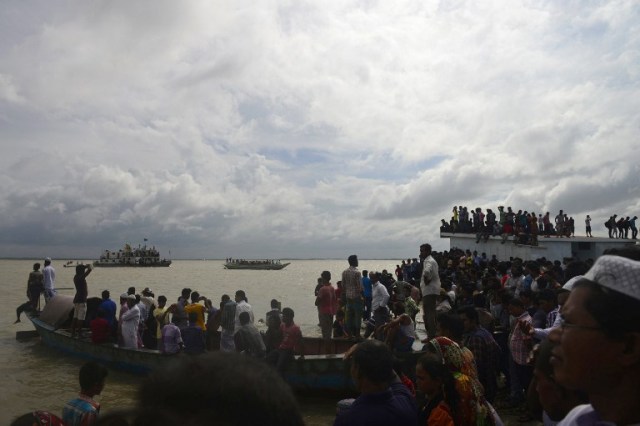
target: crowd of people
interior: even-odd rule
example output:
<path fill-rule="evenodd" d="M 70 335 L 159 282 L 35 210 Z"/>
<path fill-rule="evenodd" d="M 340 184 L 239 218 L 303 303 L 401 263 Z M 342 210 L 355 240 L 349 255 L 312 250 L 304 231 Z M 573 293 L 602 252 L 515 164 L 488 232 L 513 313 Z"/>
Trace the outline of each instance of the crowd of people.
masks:
<path fill-rule="evenodd" d="M 640 373 L 640 331 L 639 327 L 640 287 L 637 282 L 640 271 L 640 251 L 636 247 L 614 250 L 594 261 L 534 259 L 526 261 L 518 258 L 502 260 L 473 252 L 454 249 L 440 253 L 432 252 L 430 244 L 422 244 L 419 260 L 409 259 L 396 266 L 395 274 L 359 271 L 357 256 L 351 256 L 336 289 L 336 298 L 317 293 L 317 300 L 337 300 L 336 312 L 344 312 L 344 332 L 360 340 L 360 322 L 366 317 L 364 340 L 345 356 L 352 359 L 352 376 L 362 395 L 349 406 L 341 408 L 335 424 L 405 424 L 415 413 L 418 424 L 501 424 L 493 405 L 502 410 L 514 410 L 520 421 L 543 420 L 546 426 L 567 418 L 562 424 L 580 424 L 591 419 L 617 420 L 621 418 L 640 419 L 637 409 L 627 416 L 616 415 L 607 405 L 631 407 L 629 395 L 616 392 L 620 401 L 602 394 L 601 384 L 613 386 L 615 381 L 603 373 L 592 373 L 587 361 L 567 358 L 581 356 L 573 345 L 580 337 L 580 331 L 586 331 L 608 341 L 607 359 L 610 364 L 616 364 L 624 352 L 623 341 L 630 345 L 623 365 L 593 365 L 616 374 L 631 366 L 633 378 Z M 423 348 L 428 354 L 418 362 L 412 386 L 403 386 L 403 372 L 392 369 L 388 356 L 412 349 L 407 344 L 415 339 L 415 312 L 407 315 L 408 305 L 421 302 L 426 335 Z M 598 307 L 597 296 L 604 294 L 629 308 L 619 313 L 611 306 L 605 311 Z M 639 386 L 626 379 L 617 388 L 630 392 L 637 401 L 640 396 Z M 330 286 L 327 273 L 318 281 L 325 294 Z M 412 393 L 413 385 L 427 398 L 418 403 Z M 329 317 L 320 320 L 324 336 L 329 334 Z M 584 355 L 588 360 L 604 358 L 592 355 L 583 347 Z M 577 305 L 586 315 L 573 319 Z M 590 317 L 592 326 L 576 321 Z M 574 372 L 573 363 L 583 366 L 584 370 Z M 566 375 L 569 379 L 565 382 L 554 379 Z M 585 298 L 585 291 L 594 293 Z"/>
<path fill-rule="evenodd" d="M 334 288 L 330 271 L 322 271 L 315 292 L 319 326 L 327 344 L 333 336 L 353 339 L 354 345 L 343 357 L 350 362 L 350 373 L 360 394 L 352 403 L 342 404 L 335 419 L 335 425 L 444 425 L 503 424 L 495 408 L 516 410 L 521 421 L 540 420 L 546 425 L 634 424 L 640 422 L 640 302 L 640 250 L 636 247 L 613 250 L 595 260 L 502 259 L 455 249 L 435 253 L 429 244 L 422 244 L 419 257 L 398 263 L 394 272 L 360 271 L 357 255 L 348 256 L 348 265 Z M 261 334 L 253 324 L 253 314 L 244 291 L 236 292 L 234 301 L 224 295 L 218 308 L 210 300 L 186 288 L 176 303 L 166 307 L 166 298 L 159 296 L 156 302 L 148 288 L 138 298 L 132 289 L 121 297 L 121 311 L 115 330 L 119 343 L 128 347 L 153 347 L 153 340 L 144 331 L 153 330 L 159 350 L 171 355 L 193 346 L 215 354 L 243 352 L 246 360 L 258 360 L 280 379 L 297 350 L 302 354 L 300 330 L 293 321 L 293 311 L 272 300 L 272 311 L 266 314 L 267 331 Z M 417 343 L 424 352 L 413 371 L 404 371 L 394 363 L 394 357 L 413 350 Z M 416 333 L 416 317 L 421 306 L 425 331 Z M 141 312 L 152 312 L 155 328 L 144 322 Z M 76 288 L 90 272 L 78 267 Z M 189 329 L 198 329 L 197 339 L 189 337 Z M 99 318 L 115 320 L 110 314 Z M 136 415 L 153 415 L 143 410 Z M 129 328 L 129 315 L 135 320 Z M 167 402 L 164 411 L 173 407 Z"/>
<path fill-rule="evenodd" d="M 498 206 L 497 213 L 488 207 L 484 213 L 482 208 L 469 209 L 465 206 L 453 206 L 451 220 L 441 219 L 440 233 L 464 233 L 476 235 L 476 242 L 487 241 L 490 236 L 500 236 L 504 244 L 509 237 L 513 237 L 513 242 L 519 244 L 538 245 L 538 237 L 575 237 L 575 219 L 561 209 L 554 217 L 548 211 L 544 214 L 520 210 L 516 212 L 510 207 Z M 608 230 L 609 238 L 629 238 L 629 231 L 633 240 L 637 238 L 636 216 L 620 216 L 613 214 L 604 224 Z M 590 214 L 584 218 L 586 237 L 593 237 Z"/>
<path fill-rule="evenodd" d="M 618 215 L 614 213 L 604 224 L 608 231 L 609 238 L 618 238 L 629 239 L 629 231 L 631 231 L 631 239 L 637 239 L 638 232 L 636 224 L 637 216 L 629 217 L 631 216 L 621 216 L 618 220 Z"/>

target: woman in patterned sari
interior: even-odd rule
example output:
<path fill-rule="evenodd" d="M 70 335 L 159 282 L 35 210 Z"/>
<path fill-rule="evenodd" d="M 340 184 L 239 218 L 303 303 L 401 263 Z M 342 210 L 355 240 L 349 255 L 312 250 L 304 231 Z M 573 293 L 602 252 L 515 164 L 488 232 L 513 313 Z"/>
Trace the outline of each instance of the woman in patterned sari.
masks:
<path fill-rule="evenodd" d="M 427 350 L 438 355 L 442 358 L 444 363 L 453 374 L 455 381 L 457 390 L 460 398 L 456 415 L 456 424 L 463 425 L 474 425 L 478 426 L 495 425 L 493 410 L 484 397 L 483 390 L 481 385 L 476 378 L 469 375 L 476 369 L 472 358 L 470 361 L 458 344 L 446 337 L 436 337 L 427 343 Z"/>

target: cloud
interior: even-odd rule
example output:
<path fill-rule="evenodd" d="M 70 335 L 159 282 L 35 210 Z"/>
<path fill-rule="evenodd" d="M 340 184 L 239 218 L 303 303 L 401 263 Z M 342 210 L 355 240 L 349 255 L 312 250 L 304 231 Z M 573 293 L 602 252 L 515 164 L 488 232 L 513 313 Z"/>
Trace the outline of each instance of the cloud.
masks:
<path fill-rule="evenodd" d="M 7 5 L 0 14 L 0 139 L 5 154 L 0 159 L 0 255 L 40 256 L 42 250 L 80 256 L 147 236 L 179 257 L 342 257 L 347 251 L 375 257 L 413 257 L 417 245 L 429 239 L 440 250 L 448 243 L 437 238 L 439 219 L 449 218 L 452 205 L 493 208 L 501 204 L 536 212 L 566 210 L 579 221 L 589 213 L 598 224 L 611 214 L 636 214 L 639 207 L 637 132 L 640 122 L 638 7 L 632 2 L 439 2 L 435 1 L 290 3 L 148 2 L 49 3 L 35 0 Z"/>

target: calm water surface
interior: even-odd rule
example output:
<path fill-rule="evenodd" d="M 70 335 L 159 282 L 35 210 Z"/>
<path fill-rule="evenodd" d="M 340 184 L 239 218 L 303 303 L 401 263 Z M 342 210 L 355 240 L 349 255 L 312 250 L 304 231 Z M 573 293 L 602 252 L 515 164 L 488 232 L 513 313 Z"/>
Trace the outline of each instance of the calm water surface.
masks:
<path fill-rule="evenodd" d="M 217 302 L 223 294 L 233 295 L 239 289 L 244 290 L 253 308 L 256 320 L 263 319 L 272 298 L 282 301 L 282 307 L 291 307 L 295 312 L 295 322 L 300 325 L 304 335 L 319 335 L 314 293 L 317 278 L 323 270 L 331 271 L 334 284 L 347 266 L 346 260 L 294 260 L 282 271 L 268 271 L 224 270 L 222 261 L 176 261 L 168 268 L 97 268 L 88 276 L 89 297 L 98 296 L 106 288 L 115 299 L 131 285 L 139 291 L 148 286 L 157 296 L 164 294 L 170 302 L 176 301 L 182 287 L 188 287 Z M 33 325 L 24 317 L 21 323 L 13 325 L 16 307 L 26 301 L 26 287 L 28 275 L 34 262 L 43 260 L 0 260 L 2 283 L 5 292 L 1 302 L 0 321 L 4 326 L 0 328 L 0 376 L 4 382 L 0 389 L 0 424 L 7 424 L 18 415 L 37 409 L 46 409 L 60 415 L 64 403 L 75 396 L 78 391 L 77 374 L 82 361 L 43 346 L 37 339 L 20 343 L 14 338 L 17 331 L 33 330 Z M 97 398 L 101 403 L 104 411 L 132 406 L 135 392 L 140 377 L 111 370 L 103 394 Z M 325 425 L 333 422 L 336 401 L 329 398 L 304 398 L 300 401 L 307 425 Z M 57 288 L 73 287 L 74 268 L 63 268 L 66 259 L 54 260 Z M 398 262 L 394 260 L 362 260 L 359 269 L 393 271 Z M 60 290 L 62 294 L 74 295 L 74 290 Z"/>

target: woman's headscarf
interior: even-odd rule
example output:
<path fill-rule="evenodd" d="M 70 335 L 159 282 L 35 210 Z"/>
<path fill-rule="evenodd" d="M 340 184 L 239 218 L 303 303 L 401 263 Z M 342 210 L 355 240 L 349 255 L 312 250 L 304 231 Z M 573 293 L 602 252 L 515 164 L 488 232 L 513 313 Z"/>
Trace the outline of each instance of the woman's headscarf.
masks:
<path fill-rule="evenodd" d="M 475 371 L 475 365 L 469 365 L 469 359 L 465 357 L 463 350 L 459 345 L 450 339 L 442 336 L 429 340 L 430 349 L 441 357 L 445 365 L 453 374 L 456 381 L 456 389 L 460 396 L 460 406 L 457 415 L 457 424 L 464 425 L 493 425 L 494 423 L 491 411 L 484 397 L 484 392 L 480 383 L 468 372 Z M 473 358 L 470 363 L 473 364 Z"/>

